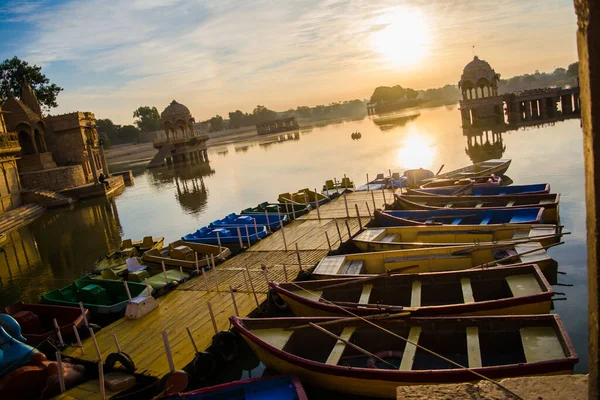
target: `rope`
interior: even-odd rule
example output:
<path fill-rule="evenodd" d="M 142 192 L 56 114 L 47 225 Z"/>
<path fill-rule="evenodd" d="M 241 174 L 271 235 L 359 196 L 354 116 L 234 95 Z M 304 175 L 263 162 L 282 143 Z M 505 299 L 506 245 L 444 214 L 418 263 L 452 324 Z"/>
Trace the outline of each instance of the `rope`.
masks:
<path fill-rule="evenodd" d="M 502 384 L 452 360 L 447 358 L 442 355 L 413 342 L 408 339 L 366 319 L 328 300 L 322 299 L 325 302 L 367 323 L 389 334 L 415 346 L 449 363 L 473 374 L 482 379 L 492 383 L 518 400 L 524 400 L 524 399 L 504 386 Z M 298 285 L 294 282 L 288 282 L 291 284 L 300 289 L 305 291 L 315 297 L 316 294 Z"/>

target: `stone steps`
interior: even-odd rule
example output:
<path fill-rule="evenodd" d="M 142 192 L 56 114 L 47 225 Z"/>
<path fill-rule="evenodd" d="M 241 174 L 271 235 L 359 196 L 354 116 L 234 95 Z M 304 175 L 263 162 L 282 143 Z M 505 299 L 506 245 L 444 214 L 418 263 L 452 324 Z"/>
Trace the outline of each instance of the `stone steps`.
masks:
<path fill-rule="evenodd" d="M 20 225 L 28 222 L 36 218 L 45 212 L 45 208 L 37 204 L 28 204 L 6 212 L 0 215 L 0 234 L 1 234 L 15 228 Z"/>
<path fill-rule="evenodd" d="M 72 198 L 60 193 L 45 189 L 35 189 L 33 190 L 27 190 L 22 192 L 24 200 L 28 203 L 34 203 L 42 205 L 45 207 L 50 208 L 66 206 L 70 206 L 76 201 Z"/>

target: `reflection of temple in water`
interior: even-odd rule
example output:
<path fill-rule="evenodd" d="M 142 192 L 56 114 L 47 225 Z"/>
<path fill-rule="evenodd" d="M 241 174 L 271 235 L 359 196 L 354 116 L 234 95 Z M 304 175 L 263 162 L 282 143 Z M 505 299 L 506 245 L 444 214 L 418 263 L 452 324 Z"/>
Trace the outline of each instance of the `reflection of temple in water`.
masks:
<path fill-rule="evenodd" d="M 567 119 L 580 118 L 580 110 L 579 87 L 567 88 L 543 88 L 505 94 L 499 94 L 497 84 L 499 80 L 499 76 L 486 61 L 475 58 L 465 66 L 459 83 L 462 93 L 460 107 L 463 135 L 467 137 L 467 146 L 465 150 L 473 162 L 479 162 L 494 158 L 501 158 L 505 150 L 502 139 L 502 133 L 532 126 L 538 126 L 550 124 Z"/>
<path fill-rule="evenodd" d="M 300 132 L 296 131 L 293 132 L 271 136 L 266 140 L 259 142 L 259 146 L 264 148 L 268 148 L 272 145 L 282 143 L 289 141 L 298 141 L 300 138 Z"/>
<path fill-rule="evenodd" d="M 150 180 L 151 185 L 158 189 L 169 188 L 174 184 L 176 191 L 176 198 L 184 210 L 192 214 L 197 214 L 202 212 L 207 205 L 208 191 L 202 177 L 214 175 L 215 171 L 211 169 L 208 162 L 200 164 L 192 165 L 180 165 L 173 168 L 166 169 L 166 168 L 150 170 Z"/>
<path fill-rule="evenodd" d="M 8 232 L 8 242 L 0 253 L 0 304 L 6 304 L 11 298 L 37 302 L 41 294 L 54 288 L 64 286 L 89 271 L 99 257 L 112 251 L 120 245 L 122 230 L 114 198 L 100 198 L 78 204 L 75 208 L 67 212 L 50 211 L 30 224 Z"/>

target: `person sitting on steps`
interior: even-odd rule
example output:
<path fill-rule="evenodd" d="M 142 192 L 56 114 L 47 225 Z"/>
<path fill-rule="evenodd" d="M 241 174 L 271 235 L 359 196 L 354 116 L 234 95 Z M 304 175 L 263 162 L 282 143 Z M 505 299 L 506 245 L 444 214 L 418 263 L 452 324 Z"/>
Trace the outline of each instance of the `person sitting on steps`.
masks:
<path fill-rule="evenodd" d="M 108 181 L 104 175 L 102 174 L 104 173 L 100 173 L 99 178 L 98 176 L 98 181 L 106 186 L 106 189 L 109 189 L 110 187 L 110 185 Z"/>

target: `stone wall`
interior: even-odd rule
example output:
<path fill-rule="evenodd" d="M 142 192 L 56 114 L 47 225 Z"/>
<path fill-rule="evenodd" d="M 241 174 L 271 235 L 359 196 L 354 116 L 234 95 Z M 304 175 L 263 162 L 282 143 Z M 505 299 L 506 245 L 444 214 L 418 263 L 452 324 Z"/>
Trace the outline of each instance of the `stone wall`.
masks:
<path fill-rule="evenodd" d="M 12 159 L 13 160 L 0 160 L 0 215 L 4 212 L 17 207 L 21 205 L 22 201 L 21 201 L 18 171 L 17 169 L 16 160 Z"/>
<path fill-rule="evenodd" d="M 46 189 L 56 191 L 83 185 L 87 183 L 84 174 L 83 169 L 81 165 L 74 165 L 39 171 L 22 173 L 20 175 L 22 187 L 29 189 Z"/>

